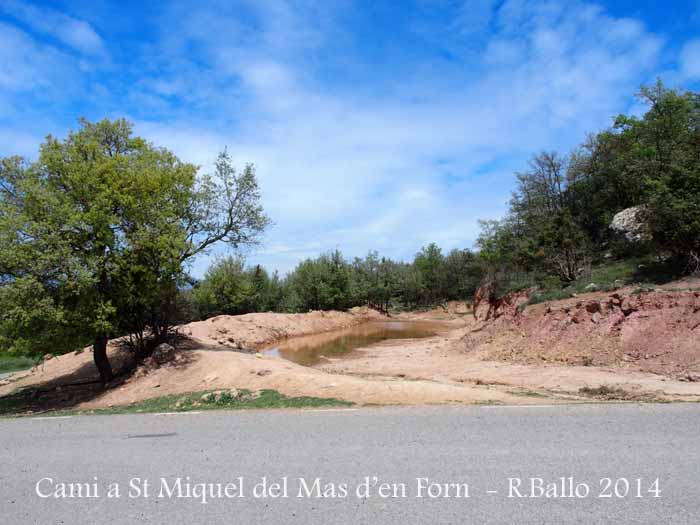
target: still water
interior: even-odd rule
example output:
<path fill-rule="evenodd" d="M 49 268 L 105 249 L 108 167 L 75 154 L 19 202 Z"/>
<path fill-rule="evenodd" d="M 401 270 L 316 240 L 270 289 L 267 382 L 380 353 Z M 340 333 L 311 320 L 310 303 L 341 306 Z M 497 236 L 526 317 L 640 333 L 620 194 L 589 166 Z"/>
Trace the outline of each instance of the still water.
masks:
<path fill-rule="evenodd" d="M 264 354 L 279 356 L 302 365 L 309 366 L 320 362 L 326 357 L 339 357 L 349 354 L 355 349 L 365 347 L 385 340 L 425 338 L 446 331 L 445 323 L 425 321 L 378 321 L 366 323 L 341 330 L 320 334 L 297 337 L 283 341 L 263 351 Z"/>

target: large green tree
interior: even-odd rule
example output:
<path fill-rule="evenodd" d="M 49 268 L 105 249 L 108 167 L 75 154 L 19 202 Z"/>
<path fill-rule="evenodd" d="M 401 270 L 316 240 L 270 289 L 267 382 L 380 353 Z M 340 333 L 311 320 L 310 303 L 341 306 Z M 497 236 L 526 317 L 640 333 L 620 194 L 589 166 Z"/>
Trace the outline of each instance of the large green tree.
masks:
<path fill-rule="evenodd" d="M 133 135 L 131 125 L 125 120 L 90 122 L 81 119 L 79 129 L 61 140 L 49 136 L 41 147 L 37 161 L 30 163 L 18 158 L 3 159 L 0 169 L 0 299 L 3 309 L 0 320 L 0 341 L 6 350 L 66 352 L 91 339 L 95 362 L 103 382 L 111 380 L 113 372 L 107 355 L 108 338 L 128 333 L 142 342 L 146 334 L 163 338 L 173 318 L 172 310 L 188 263 L 196 256 L 220 241 L 235 247 L 255 242 L 269 222 L 260 205 L 260 193 L 252 165 L 237 173 L 225 151 L 218 157 L 214 174 L 199 176 L 197 166 L 180 161 L 174 154 Z"/>

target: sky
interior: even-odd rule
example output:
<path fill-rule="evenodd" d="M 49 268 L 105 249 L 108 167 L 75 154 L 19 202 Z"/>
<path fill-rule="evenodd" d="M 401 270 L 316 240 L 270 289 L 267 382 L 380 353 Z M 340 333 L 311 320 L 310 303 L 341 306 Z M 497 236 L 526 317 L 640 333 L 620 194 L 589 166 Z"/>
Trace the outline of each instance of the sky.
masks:
<path fill-rule="evenodd" d="M 479 231 L 478 220 L 503 217 L 517 171 L 526 168 L 530 156 L 544 150 L 568 153 L 590 133 L 608 127 L 616 114 L 644 111 L 634 93 L 660 76 L 668 86 L 696 90 L 700 79 L 700 0 L 623 0 L 590 2 L 581 0 L 357 0 L 261 0 L 166 2 L 83 0 L 40 2 L 0 0 L 0 156 L 21 155 L 33 159 L 46 134 L 62 137 L 83 117 L 93 120 L 124 117 L 133 122 L 135 133 L 210 171 L 217 153 L 226 147 L 239 167 L 253 162 L 260 180 L 264 208 L 274 223 L 257 247 L 245 253 L 249 262 L 286 272 L 302 259 L 338 248 L 349 258 L 373 251 L 407 261 L 424 245 L 435 241 L 445 250 L 472 247 Z M 195 261 L 191 273 L 200 277 L 213 258 L 225 252 L 221 247 Z"/>

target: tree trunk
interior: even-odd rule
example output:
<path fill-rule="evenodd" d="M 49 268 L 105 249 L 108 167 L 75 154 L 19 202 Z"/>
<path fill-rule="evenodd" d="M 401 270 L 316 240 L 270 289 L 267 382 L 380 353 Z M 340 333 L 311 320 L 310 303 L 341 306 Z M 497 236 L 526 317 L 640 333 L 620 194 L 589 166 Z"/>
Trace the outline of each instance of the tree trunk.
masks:
<path fill-rule="evenodd" d="M 107 349 L 108 337 L 103 335 L 95 337 L 93 348 L 94 362 L 99 372 L 101 381 L 104 385 L 113 379 L 113 373 L 107 354 Z"/>

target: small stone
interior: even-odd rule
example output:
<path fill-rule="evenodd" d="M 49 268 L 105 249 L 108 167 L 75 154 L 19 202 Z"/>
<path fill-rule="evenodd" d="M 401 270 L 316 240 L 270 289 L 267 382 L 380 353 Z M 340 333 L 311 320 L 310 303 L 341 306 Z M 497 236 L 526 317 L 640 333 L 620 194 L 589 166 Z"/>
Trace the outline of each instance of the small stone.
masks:
<path fill-rule="evenodd" d="M 162 343 L 156 347 L 151 357 L 159 366 L 173 360 L 176 352 L 175 348 L 167 343 Z"/>

